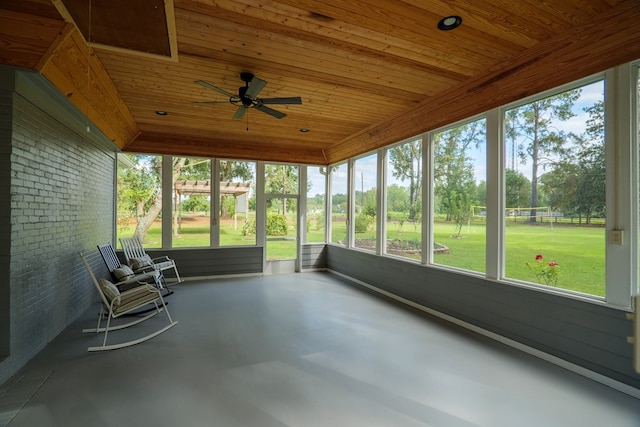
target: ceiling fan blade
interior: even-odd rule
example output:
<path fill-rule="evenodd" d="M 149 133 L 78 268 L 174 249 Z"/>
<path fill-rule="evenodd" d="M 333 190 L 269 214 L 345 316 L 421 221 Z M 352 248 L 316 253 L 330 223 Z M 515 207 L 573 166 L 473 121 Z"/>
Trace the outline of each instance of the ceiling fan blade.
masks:
<path fill-rule="evenodd" d="M 261 98 L 262 103 L 267 104 L 295 104 L 299 105 L 303 103 L 302 102 L 301 97 L 286 97 L 284 98 Z"/>
<path fill-rule="evenodd" d="M 206 88 L 227 96 L 230 97 L 237 96 L 233 94 L 232 94 L 205 81 L 201 80 L 197 80 L 193 82 Z"/>
<path fill-rule="evenodd" d="M 246 91 L 245 96 L 251 98 L 249 99 L 254 99 L 265 86 L 266 86 L 267 82 L 258 78 L 254 76 L 249 85 Z"/>
<path fill-rule="evenodd" d="M 247 110 L 247 108 L 243 106 L 239 106 L 232 118 L 234 119 L 232 120 L 239 120 L 243 118 Z"/>
<path fill-rule="evenodd" d="M 253 107 L 263 112 L 279 119 L 281 119 L 286 116 L 286 114 L 281 112 L 265 106 L 261 104 L 260 104 Z"/>

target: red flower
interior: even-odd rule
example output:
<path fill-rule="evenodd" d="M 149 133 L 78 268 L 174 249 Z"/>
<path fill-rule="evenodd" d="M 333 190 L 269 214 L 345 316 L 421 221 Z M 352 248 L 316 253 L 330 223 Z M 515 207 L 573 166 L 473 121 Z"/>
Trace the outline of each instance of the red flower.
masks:
<path fill-rule="evenodd" d="M 543 258 L 541 254 L 537 254 L 535 258 L 537 260 L 542 260 L 542 258 Z"/>
<path fill-rule="evenodd" d="M 551 262 L 550 264 L 549 262 L 549 267 L 553 267 L 558 266 L 558 263 L 556 262 Z"/>

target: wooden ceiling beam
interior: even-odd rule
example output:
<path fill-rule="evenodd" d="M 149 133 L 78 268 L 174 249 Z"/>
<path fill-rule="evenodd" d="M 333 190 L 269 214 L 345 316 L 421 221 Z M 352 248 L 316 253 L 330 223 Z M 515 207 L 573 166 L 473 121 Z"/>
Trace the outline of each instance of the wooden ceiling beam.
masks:
<path fill-rule="evenodd" d="M 75 27 L 69 34 L 60 37 L 55 47 L 48 51 L 48 57 L 39 61 L 41 65 L 40 72 L 46 77 L 82 112 L 110 139 L 119 147 L 123 147 L 135 138 L 139 132 L 135 122 L 104 67 Z"/>

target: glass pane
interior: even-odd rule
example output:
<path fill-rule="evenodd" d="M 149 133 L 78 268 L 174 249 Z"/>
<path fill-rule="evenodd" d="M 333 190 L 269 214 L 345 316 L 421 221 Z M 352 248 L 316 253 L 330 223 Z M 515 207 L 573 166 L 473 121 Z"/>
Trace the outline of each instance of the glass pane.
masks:
<path fill-rule="evenodd" d="M 120 247 L 119 238 L 124 237 L 140 236 L 145 247 L 158 248 L 162 246 L 162 227 L 161 223 L 162 211 L 162 200 L 160 196 L 162 187 L 161 176 L 161 171 L 162 156 L 157 156 L 118 153 L 117 192 L 117 246 Z"/>
<path fill-rule="evenodd" d="M 265 167 L 265 192 L 268 194 L 286 194 L 295 195 L 299 193 L 298 178 L 298 166 L 288 165 L 281 165 L 267 164 Z"/>
<path fill-rule="evenodd" d="M 325 240 L 325 184 L 327 171 L 327 167 L 314 167 L 310 166 L 306 168 L 308 181 L 307 188 L 307 207 L 306 242 L 313 243 L 319 242 L 324 244 Z"/>
<path fill-rule="evenodd" d="M 505 242 L 506 248 L 505 277 L 601 296 L 605 294 L 605 165 L 604 124 L 604 81 L 595 83 L 532 102 L 505 112 L 507 167 L 505 174 Z"/>
<path fill-rule="evenodd" d="M 176 177 L 173 186 L 172 247 L 210 247 L 210 237 L 211 161 L 205 158 L 183 157 L 173 157 L 173 176 Z"/>
<path fill-rule="evenodd" d="M 219 246 L 256 245 L 255 220 L 255 174 L 256 166 L 255 162 L 228 160 L 220 160 L 220 203 L 219 226 Z"/>
<path fill-rule="evenodd" d="M 356 181 L 354 198 L 355 208 L 355 219 L 353 223 L 353 230 L 355 234 L 354 247 L 374 251 L 376 250 L 376 231 L 377 195 L 377 153 L 365 157 L 356 159 L 354 163 L 354 176 Z"/>
<path fill-rule="evenodd" d="M 345 163 L 331 167 L 331 216 L 331 243 L 335 243 L 341 245 L 346 245 L 347 241 L 347 229 L 348 207 L 347 201 L 348 187 L 348 165 Z"/>
<path fill-rule="evenodd" d="M 434 134 L 434 186 L 433 263 L 484 273 L 486 269 L 486 224 L 484 207 L 486 203 L 486 127 L 485 119 L 460 125 L 442 132 Z"/>
<path fill-rule="evenodd" d="M 422 229 L 422 143 L 421 138 L 394 146 L 387 151 L 386 204 L 387 209 L 386 216 L 387 247 L 386 253 L 421 261 Z"/>
<path fill-rule="evenodd" d="M 267 260 L 274 260 L 297 259 L 297 200 L 289 198 L 267 198 L 266 226 L 267 238 L 266 252 Z"/>

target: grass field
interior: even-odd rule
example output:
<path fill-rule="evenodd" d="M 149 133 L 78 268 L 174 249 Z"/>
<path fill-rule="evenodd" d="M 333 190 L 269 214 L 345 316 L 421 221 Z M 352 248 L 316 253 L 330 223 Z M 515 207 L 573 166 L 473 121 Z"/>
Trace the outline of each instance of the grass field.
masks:
<path fill-rule="evenodd" d="M 544 262 L 557 262 L 559 270 L 556 286 L 560 288 L 600 296 L 605 296 L 605 229 L 601 227 L 580 227 L 568 225 L 530 225 L 525 222 L 506 222 L 505 277 L 527 282 L 538 283 L 536 276 L 528 266 L 526 262 L 533 262 L 538 254 L 543 256 Z M 455 237 L 456 229 L 454 224 L 436 220 L 434 224 L 434 241 L 449 248 L 448 253 L 434 253 L 434 263 L 436 264 L 484 273 L 486 260 L 486 229 L 484 223 L 464 226 L 460 238 Z M 420 240 L 420 235 L 411 224 L 404 223 L 401 227 L 395 220 L 388 223 L 387 239 Z M 346 227 L 343 220 L 336 220 L 332 228 L 335 243 L 346 235 Z M 356 239 L 375 239 L 373 233 L 356 234 Z"/>
<path fill-rule="evenodd" d="M 539 253 L 545 262 L 557 262 L 560 267 L 556 287 L 604 297 L 605 291 L 605 231 L 603 227 L 580 227 L 568 225 L 530 225 L 525 222 L 506 222 L 505 277 L 538 284 L 535 274 L 527 267 L 527 262 L 533 262 Z M 435 253 L 433 263 L 483 273 L 485 269 L 485 253 L 486 229 L 483 223 L 462 227 L 461 238 L 452 237 L 457 233 L 453 224 L 437 220 L 434 225 L 434 240 L 448 248 L 448 253 Z M 210 247 L 208 217 L 183 219 L 180 235 L 173 238 L 173 247 Z M 221 219 L 220 246 L 255 245 L 256 241 L 255 235 L 243 236 L 244 218 L 239 218 L 235 230 L 233 219 Z M 403 242 L 420 242 L 420 234 L 413 223 L 390 221 L 387 226 L 388 238 Z M 295 257 L 295 242 L 268 242 L 268 259 L 289 259 Z M 158 220 L 146 236 L 144 246 L 152 248 L 161 246 L 161 226 Z M 346 224 L 344 219 L 334 218 L 332 229 L 333 243 L 346 238 Z M 308 234 L 308 241 L 322 241 L 324 232 L 320 230 L 310 230 Z M 356 239 L 375 240 L 374 232 L 356 234 Z M 133 226 L 118 229 L 120 236 L 130 236 L 133 232 Z M 291 229 L 288 237 L 295 237 L 295 231 Z M 406 256 L 419 258 L 419 254 Z"/>

